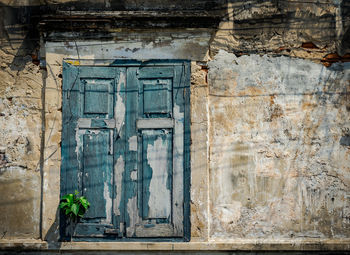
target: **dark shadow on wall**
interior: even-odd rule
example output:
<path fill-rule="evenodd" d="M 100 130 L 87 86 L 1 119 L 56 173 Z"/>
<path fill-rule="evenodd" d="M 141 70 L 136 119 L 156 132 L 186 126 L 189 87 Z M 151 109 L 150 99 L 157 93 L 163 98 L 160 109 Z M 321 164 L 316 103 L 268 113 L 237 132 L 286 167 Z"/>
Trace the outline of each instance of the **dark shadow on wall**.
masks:
<path fill-rule="evenodd" d="M 54 221 L 48 230 L 44 238 L 42 239 L 48 242 L 48 248 L 51 249 L 60 249 L 61 245 L 60 238 L 60 219 L 61 219 L 65 218 L 61 216 L 63 216 L 59 208 L 57 208 Z"/>
<path fill-rule="evenodd" d="M 339 40 L 340 40 L 340 44 L 338 48 L 339 55 L 343 55 L 349 53 L 350 53 L 350 2 L 348 1 L 342 1 L 341 6 L 341 22 L 344 32 L 340 37 Z"/>
<path fill-rule="evenodd" d="M 321 49 L 328 47 L 336 42 L 338 54 L 342 56 L 350 52 L 349 35 L 350 22 L 349 17 L 350 5 L 348 1 L 340 1 L 340 3 L 312 1 L 305 2 L 301 1 L 293 1 L 289 0 L 283 1 L 270 0 L 266 1 L 256 0 L 251 1 L 233 0 L 228 0 L 228 8 L 227 17 L 223 18 L 224 20 L 231 16 L 230 21 L 231 25 L 218 28 L 218 32 L 226 31 L 225 36 L 233 36 L 235 43 L 229 50 L 237 54 L 252 54 L 256 53 L 260 54 L 273 53 L 281 55 L 283 49 L 293 50 L 302 48 L 302 44 L 306 42 L 311 42 L 316 45 Z M 342 24 L 342 30 L 347 32 L 340 34 L 339 20 Z M 317 14 L 313 9 L 318 9 L 323 10 L 322 14 Z M 338 15 L 335 9 L 340 9 L 341 13 Z"/>
<path fill-rule="evenodd" d="M 34 63 L 38 65 L 37 58 L 39 47 L 39 34 L 36 25 L 37 21 L 32 18 L 33 14 L 38 13 L 40 7 L 23 6 L 25 7 L 13 7 L 0 4 L 0 42 L 1 50 L 15 56 L 10 66 L 12 71 L 22 71 L 27 63 L 32 61 Z"/>
<path fill-rule="evenodd" d="M 114 39 L 110 35 L 100 32 L 111 27 L 131 27 L 146 28 L 167 27 L 171 28 L 182 27 L 194 27 L 213 28 L 219 30 L 229 30 L 236 40 L 240 42 L 232 51 L 236 53 L 264 53 L 269 52 L 271 38 L 280 38 L 279 46 L 284 47 L 288 44 L 288 35 L 296 32 L 301 42 L 312 42 L 317 45 L 329 45 L 337 41 L 338 52 L 341 56 L 350 52 L 350 22 L 349 18 L 350 8 L 348 1 L 342 1 L 338 4 L 330 3 L 307 2 L 311 7 L 316 5 L 326 9 L 331 7 L 340 8 L 341 12 L 340 17 L 326 12 L 322 15 L 318 16 L 303 7 L 305 3 L 298 1 L 280 1 L 272 0 L 266 1 L 254 0 L 249 2 L 240 0 L 197 0 L 184 1 L 178 0 L 170 1 L 146 0 L 134 1 L 129 0 L 113 1 L 74 0 L 56 5 L 54 1 L 46 1 L 46 5 L 28 6 L 11 6 L 0 4 L 0 34 L 1 46 L 9 46 L 16 51 L 16 56 L 11 65 L 11 70 L 22 70 L 28 61 L 38 62 L 39 37 L 38 26 L 39 21 L 44 20 L 49 21 L 54 18 L 66 16 L 75 16 L 69 13 L 80 12 L 80 21 L 63 19 L 59 22 L 48 22 L 40 28 L 45 32 L 59 31 L 80 32 L 79 39 L 88 40 L 105 39 Z M 131 11 L 120 19 L 97 19 L 95 25 L 95 30 L 91 28 L 81 20 L 95 17 L 104 13 L 114 11 Z M 341 19 L 343 32 L 337 37 L 336 25 L 337 19 Z M 230 19 L 232 16 L 232 27 L 219 27 L 220 22 Z M 93 12 L 95 16 L 88 15 Z M 153 12 L 157 14 L 149 14 Z"/>
<path fill-rule="evenodd" d="M 222 9 L 225 5 L 227 0 L 189 0 L 185 1 L 181 0 L 162 1 L 156 0 L 122 0 L 118 1 L 114 0 L 110 1 L 82 0 L 75 1 L 74 0 L 61 4 L 57 4 L 45 5 L 46 9 L 54 13 L 58 10 L 63 11 L 131 11 L 154 11 L 158 10 L 162 12 L 167 11 L 193 11 L 197 10 L 210 12 L 215 10 Z"/>
<path fill-rule="evenodd" d="M 184 28 L 189 27 L 218 28 L 220 21 L 226 17 L 226 9 L 227 0 L 194 0 L 184 1 L 180 0 L 168 1 L 159 1 L 155 0 L 147 1 L 133 1 L 129 0 L 115 1 L 101 1 L 81 0 L 79 1 L 73 1 L 57 4 L 53 1 L 47 1 L 45 5 L 11 6 L 0 3 L 0 44 L 3 51 L 7 51 L 15 56 L 10 66 L 11 70 L 19 71 L 23 70 L 26 64 L 31 61 L 36 64 L 39 64 L 39 50 L 40 32 L 45 40 L 45 34 L 56 32 L 79 32 L 79 40 L 94 40 L 98 39 L 105 40 L 114 38 L 106 32 L 109 28 L 117 27 L 132 28 Z M 122 15 L 102 19 L 106 12 L 113 12 L 115 11 L 131 11 Z M 45 24 L 39 26 L 39 22 L 46 20 Z M 80 12 L 78 18 L 72 12 Z M 73 40 L 64 38 L 60 40 Z M 93 16 L 89 15 L 94 12 Z"/>

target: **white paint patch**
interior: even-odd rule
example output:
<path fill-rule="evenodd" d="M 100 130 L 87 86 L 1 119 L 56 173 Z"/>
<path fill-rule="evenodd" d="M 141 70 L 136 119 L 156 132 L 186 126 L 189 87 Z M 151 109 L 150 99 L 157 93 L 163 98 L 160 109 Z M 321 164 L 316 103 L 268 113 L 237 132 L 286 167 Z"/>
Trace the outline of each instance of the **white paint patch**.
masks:
<path fill-rule="evenodd" d="M 162 128 L 172 128 L 174 127 L 174 123 L 172 119 L 164 118 L 154 118 L 150 119 L 139 119 L 136 121 L 136 125 L 138 129 L 145 129 Z"/>
<path fill-rule="evenodd" d="M 85 130 L 79 130 L 79 129 L 78 125 L 75 130 L 76 131 L 75 134 L 76 145 L 75 152 L 78 160 L 79 156 L 79 148 L 82 148 L 83 143 L 81 139 L 80 140 L 81 134 L 82 136 L 85 132 Z"/>
<path fill-rule="evenodd" d="M 85 133 L 86 135 L 86 130 L 80 130 L 78 126 L 80 124 L 78 124 L 75 130 L 76 130 L 75 134 L 76 146 L 75 150 L 77 162 L 78 162 L 78 169 L 81 169 L 81 161 L 79 160 L 80 154 L 80 152 L 83 153 L 83 140 L 82 138 Z M 78 181 L 80 184 L 81 180 L 81 171 L 79 175 L 78 173 Z"/>
<path fill-rule="evenodd" d="M 215 211 L 215 215 L 217 215 L 220 222 L 223 227 L 227 229 L 232 229 L 237 223 L 241 216 L 241 210 L 242 206 L 241 202 L 237 201 L 232 201 L 231 204 L 221 204 L 217 206 L 214 210 Z"/>
<path fill-rule="evenodd" d="M 78 121 L 78 127 L 83 128 L 90 128 L 91 126 L 91 119 L 87 118 L 79 118 Z"/>
<path fill-rule="evenodd" d="M 168 157 L 167 152 L 168 145 L 167 140 L 163 141 L 161 137 L 158 137 L 154 144 L 155 145 L 148 144 L 147 149 L 147 159 L 148 163 L 152 169 L 152 177 L 149 189 L 150 195 L 148 203 L 149 207 L 149 213 L 148 217 L 155 218 L 164 217 L 168 217 L 170 214 L 170 190 L 167 189 L 166 185 L 168 177 L 167 168 L 168 161 L 167 160 Z"/>
<path fill-rule="evenodd" d="M 105 182 L 104 185 L 104 198 L 106 202 L 106 219 L 104 223 L 103 221 L 101 222 L 106 224 L 111 223 L 112 215 L 111 216 L 112 205 L 112 201 L 110 195 L 109 187 L 107 182 Z"/>
<path fill-rule="evenodd" d="M 183 205 L 183 187 L 184 157 L 183 153 L 184 143 L 184 112 L 180 112 L 180 108 L 176 103 L 174 106 L 174 118 L 175 122 L 173 146 L 173 206 L 174 210 L 173 217 L 174 226 L 177 233 L 181 234 L 183 231 L 183 207 L 175 205 Z"/>
<path fill-rule="evenodd" d="M 132 151 L 137 151 L 137 136 L 134 136 L 130 137 L 128 143 L 129 141 L 129 150 Z"/>
<path fill-rule="evenodd" d="M 124 122 L 125 116 L 125 105 L 123 101 L 123 99 L 120 94 L 121 92 L 121 87 L 123 83 L 125 87 L 126 81 L 125 73 L 123 72 L 121 72 L 119 78 L 119 80 L 117 86 L 117 97 L 114 114 L 116 123 L 115 123 L 118 134 Z"/>
<path fill-rule="evenodd" d="M 138 171 L 134 170 L 132 171 L 130 176 L 132 181 L 136 181 L 137 179 L 137 172 Z"/>
<path fill-rule="evenodd" d="M 182 169 L 183 162 L 182 158 L 183 152 L 183 144 L 184 124 L 184 113 L 180 111 L 180 107 L 176 104 L 174 106 L 175 130 L 175 142 L 174 140 L 177 155 L 182 156 L 178 159 L 177 157 L 177 161 L 180 160 L 179 164 L 179 166 L 180 164 Z"/>
<path fill-rule="evenodd" d="M 128 200 L 127 207 L 128 214 L 130 219 L 130 225 L 131 226 L 127 227 L 127 235 L 128 237 L 132 237 L 134 234 L 135 230 L 135 226 L 138 221 L 139 217 L 139 215 L 137 205 L 137 197 L 135 196 Z"/>
<path fill-rule="evenodd" d="M 105 41 L 102 46 L 100 41 L 92 41 L 76 42 L 79 50 L 79 54 L 80 58 L 85 60 L 122 59 L 154 59 L 155 55 L 159 59 L 191 59 L 204 61 L 208 60 L 207 52 L 208 48 L 208 43 L 211 37 L 211 34 L 201 29 L 191 29 L 185 32 L 163 33 L 156 33 L 152 35 L 155 41 L 147 43 L 149 39 L 149 33 L 142 34 L 137 32 L 127 31 L 124 33 L 119 32 L 115 34 L 119 39 L 116 41 Z M 75 42 L 46 42 L 45 47 L 48 64 L 54 64 L 62 62 L 62 58 L 78 59 Z M 129 39 L 123 41 L 124 37 Z M 189 50 L 195 48 L 197 50 Z M 112 60 L 109 64 L 113 62 Z"/>
<path fill-rule="evenodd" d="M 114 180 L 116 187 L 116 194 L 115 203 L 114 212 L 116 215 L 120 215 L 120 210 L 119 208 L 121 200 L 122 184 L 122 175 L 124 171 L 124 160 L 122 156 L 123 155 L 120 155 L 115 164 L 114 169 L 115 175 Z"/>
<path fill-rule="evenodd" d="M 114 128 L 115 126 L 115 120 L 113 119 L 105 119 L 104 121 L 108 128 Z"/>

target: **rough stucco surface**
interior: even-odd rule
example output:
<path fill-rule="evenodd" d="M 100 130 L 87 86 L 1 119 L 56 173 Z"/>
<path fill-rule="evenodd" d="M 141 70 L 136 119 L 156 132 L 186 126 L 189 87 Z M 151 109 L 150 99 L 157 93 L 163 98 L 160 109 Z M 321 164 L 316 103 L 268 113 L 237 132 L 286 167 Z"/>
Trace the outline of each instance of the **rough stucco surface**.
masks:
<path fill-rule="evenodd" d="M 269 52 L 316 60 L 322 58 L 328 52 L 338 52 L 339 55 L 350 53 L 348 39 L 350 20 L 348 18 L 350 14 L 350 7 L 346 1 L 234 1 L 228 1 L 226 20 L 221 22 L 211 45 L 211 52 L 216 53 L 221 49 L 238 52 L 246 52 L 250 53 L 255 52 L 264 53 Z M 312 42 L 314 47 L 306 49 L 301 47 L 304 42 Z"/>
<path fill-rule="evenodd" d="M 207 69 L 202 66 L 192 62 L 191 69 L 191 139 L 191 205 L 191 240 L 196 241 L 204 241 L 208 240 L 208 229 L 209 225 L 208 218 L 208 156 L 208 152 L 207 148 L 208 142 L 208 86 L 206 78 L 207 76 Z"/>
<path fill-rule="evenodd" d="M 37 238 L 39 234 L 40 200 L 40 178 L 39 169 L 40 165 L 41 123 L 41 94 L 42 78 L 38 67 L 32 63 L 32 59 L 28 52 L 24 49 L 20 49 L 17 45 L 7 46 L 4 42 L 0 48 L 0 57 L 1 61 L 0 72 L 0 195 L 0 238 L 26 237 Z"/>
<path fill-rule="evenodd" d="M 44 1 L 15 1 L 0 0 L 0 239 L 21 238 L 39 238 L 40 214 L 40 168 L 43 172 L 43 198 L 42 239 L 56 242 L 58 235 L 58 212 L 60 176 L 61 105 L 62 63 L 64 58 L 92 60 L 87 64 L 93 64 L 96 59 L 104 61 L 105 66 L 115 59 L 191 59 L 191 241 L 228 242 L 233 239 L 241 245 L 253 239 L 253 246 L 236 246 L 248 249 L 261 249 L 254 240 L 274 240 L 275 243 L 292 242 L 301 238 L 329 238 L 333 242 L 350 238 L 350 182 L 349 167 L 350 125 L 349 112 L 350 64 L 335 64 L 327 68 L 320 64 L 326 55 L 332 53 L 342 55 L 349 52 L 349 7 L 345 1 L 269 1 L 228 1 L 225 14 L 217 28 L 152 28 L 153 23 L 146 29 L 132 29 L 93 25 L 88 33 L 71 33 L 71 27 L 64 32 L 51 31 L 41 34 L 49 41 L 43 41 L 40 48 L 42 63 L 47 70 L 39 70 L 38 61 L 33 44 L 39 44 L 39 36 L 28 32 L 30 7 L 42 5 Z M 147 4 L 142 1 L 125 1 L 127 9 L 134 9 L 141 4 L 146 9 L 164 8 L 167 2 L 151 1 Z M 82 1 L 50 0 L 45 2 L 59 8 L 61 3 L 90 7 Z M 102 41 L 89 37 L 91 32 L 97 31 L 113 39 Z M 112 8 L 118 2 L 100 0 L 96 8 Z M 304 246 L 294 246 L 302 250 Z M 60 7 L 69 8 L 68 4 Z M 252 55 L 258 53 L 265 56 Z"/>
<path fill-rule="evenodd" d="M 338 64 L 329 69 L 306 60 L 252 55 L 239 57 L 221 50 L 209 64 L 210 157 L 210 204 L 211 238 L 281 238 L 306 237 L 335 238 L 350 237 L 350 174 L 350 149 L 348 143 L 342 142 L 349 139 L 350 118 L 349 109 L 349 94 L 350 64 Z"/>

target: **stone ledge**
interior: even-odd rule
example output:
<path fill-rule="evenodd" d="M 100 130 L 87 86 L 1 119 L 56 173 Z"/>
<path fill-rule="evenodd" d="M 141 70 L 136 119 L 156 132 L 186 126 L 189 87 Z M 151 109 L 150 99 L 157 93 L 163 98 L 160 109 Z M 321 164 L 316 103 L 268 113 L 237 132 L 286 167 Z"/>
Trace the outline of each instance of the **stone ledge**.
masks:
<path fill-rule="evenodd" d="M 285 240 L 267 239 L 263 240 L 259 239 L 239 239 L 223 241 L 225 240 L 216 241 L 212 240 L 208 242 L 176 242 L 172 243 L 168 242 L 73 242 L 51 243 L 43 241 L 31 239 L 0 240 L 0 250 L 49 250 L 56 251 L 58 250 L 67 251 L 71 250 L 76 251 L 92 251 L 96 250 L 103 251 L 282 251 L 280 250 L 289 251 L 350 251 L 350 238 L 348 239 L 303 239 Z"/>
<path fill-rule="evenodd" d="M 48 244 L 46 241 L 42 241 L 37 239 L 1 239 L 0 242 L 0 251 L 3 250 L 44 250 L 48 249 Z"/>

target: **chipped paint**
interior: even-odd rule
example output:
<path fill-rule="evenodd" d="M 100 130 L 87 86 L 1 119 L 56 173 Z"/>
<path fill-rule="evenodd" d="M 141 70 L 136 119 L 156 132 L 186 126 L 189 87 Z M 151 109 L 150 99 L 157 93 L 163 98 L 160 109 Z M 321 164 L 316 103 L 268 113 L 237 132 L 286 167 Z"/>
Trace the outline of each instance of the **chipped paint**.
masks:
<path fill-rule="evenodd" d="M 121 92 L 122 86 L 124 86 L 125 88 L 126 80 L 125 74 L 124 72 L 120 72 L 120 74 L 117 86 L 117 99 L 116 101 L 114 113 L 115 125 L 116 128 L 118 133 L 119 133 L 123 124 L 125 120 L 125 104 L 123 101 L 123 99 L 120 94 Z"/>
<path fill-rule="evenodd" d="M 128 199 L 127 205 L 127 209 L 128 215 L 130 220 L 129 225 L 126 230 L 127 234 L 128 237 L 132 237 L 134 235 L 135 231 L 135 226 L 137 222 L 137 219 L 139 219 L 139 213 L 137 205 L 137 196 L 135 196 L 133 197 Z"/>
<path fill-rule="evenodd" d="M 78 127 L 81 128 L 90 128 L 91 126 L 91 119 L 87 118 L 79 118 L 78 121 Z"/>
<path fill-rule="evenodd" d="M 75 133 L 76 146 L 75 151 L 78 164 L 78 169 L 80 169 L 82 168 L 81 163 L 80 159 L 79 161 L 81 155 L 79 154 L 83 153 L 83 140 L 82 138 L 85 133 L 86 135 L 87 130 L 81 129 L 79 129 L 78 123 L 77 126 Z M 79 174 L 78 175 L 78 183 L 81 183 L 82 177 L 81 179 L 82 175 L 81 173 Z"/>
<path fill-rule="evenodd" d="M 116 215 L 120 215 L 120 207 L 122 191 L 122 178 L 124 171 L 124 165 L 125 167 L 124 159 L 122 155 L 120 155 L 115 164 L 114 169 L 114 181 L 116 190 L 116 194 L 114 206 L 114 212 Z"/>
<path fill-rule="evenodd" d="M 100 133 L 102 131 L 100 130 L 95 129 L 91 129 L 87 131 L 91 134 L 95 134 L 96 135 Z M 91 140 L 91 135 L 90 138 Z"/>
<path fill-rule="evenodd" d="M 81 65 L 79 64 L 81 63 L 77 60 L 67 60 L 64 62 L 77 66 Z"/>
<path fill-rule="evenodd" d="M 87 41 L 82 43 L 78 42 L 77 44 L 80 50 L 81 58 L 84 56 L 84 60 L 92 59 L 101 60 L 112 59 L 111 63 L 116 59 L 187 59 L 208 60 L 208 56 L 207 52 L 211 34 L 210 32 L 199 29 L 194 30 L 192 29 L 186 33 L 170 32 L 166 32 L 162 35 L 157 33 L 153 36 L 158 37 L 156 40 L 163 42 L 159 44 L 152 42 L 147 42 L 149 37 L 148 33 L 135 33 L 131 31 L 122 34 L 118 33 L 118 38 L 127 37 L 134 37 L 134 40 L 125 41 L 121 40 L 115 41 L 105 41 L 102 48 L 100 41 Z M 70 42 L 68 47 L 67 43 L 57 42 L 48 42 L 46 46 L 47 51 L 47 55 L 60 53 L 64 52 L 68 58 L 78 58 L 77 53 L 75 49 L 74 44 Z M 195 51 L 191 50 L 196 47 Z"/>
<path fill-rule="evenodd" d="M 108 129 L 109 128 L 115 128 L 116 127 L 115 120 L 113 119 L 105 119 L 104 121 Z"/>
<path fill-rule="evenodd" d="M 111 183 L 104 182 L 104 193 L 103 193 L 105 201 L 106 201 L 106 219 L 102 220 L 102 223 L 105 224 L 110 224 L 112 221 L 112 200 L 110 194 L 109 185 L 110 187 Z"/>
<path fill-rule="evenodd" d="M 154 144 L 147 144 L 147 161 L 150 166 L 152 170 L 152 178 L 150 182 L 149 191 L 150 194 L 148 204 L 149 208 L 149 212 L 148 217 L 151 218 L 168 217 L 170 214 L 170 191 L 167 187 L 168 171 L 167 172 L 168 157 L 167 152 L 168 144 L 167 140 L 163 140 L 160 136 L 154 142 Z"/>
<path fill-rule="evenodd" d="M 172 128 L 174 127 L 174 123 L 172 119 L 166 118 L 154 118 L 150 119 L 139 119 L 136 121 L 136 125 L 138 129 L 144 129 L 161 128 Z"/>
<path fill-rule="evenodd" d="M 109 154 L 112 155 L 113 155 L 114 149 L 114 134 L 113 136 L 114 131 L 112 129 L 110 130 L 109 131 L 109 139 L 110 137 L 109 142 L 109 148 L 110 146 L 109 150 Z"/>
<path fill-rule="evenodd" d="M 128 141 L 129 145 L 129 150 L 132 151 L 137 151 L 137 136 L 131 136 Z"/>
<path fill-rule="evenodd" d="M 131 171 L 130 177 L 132 181 L 136 181 L 137 179 L 137 170 L 132 170 L 134 171 Z"/>
<path fill-rule="evenodd" d="M 349 118 L 345 93 L 350 75 L 349 66 L 340 64 L 335 68 L 326 68 L 322 65 L 305 60 L 285 57 L 273 57 L 253 55 L 239 57 L 221 50 L 209 64 L 209 69 L 210 157 L 210 239 L 214 241 L 231 238 L 288 238 L 299 237 L 322 238 L 336 238 L 344 234 L 349 235 L 348 227 L 341 216 L 346 208 L 350 207 L 349 200 L 343 199 L 349 194 L 347 187 L 349 182 L 348 171 L 349 154 L 341 146 L 340 141 L 343 127 L 348 126 Z"/>
<path fill-rule="evenodd" d="M 174 135 L 173 141 L 174 145 L 173 158 L 174 158 L 173 163 L 173 205 L 174 206 L 183 205 L 183 199 L 184 195 L 182 187 L 175 184 L 183 182 L 183 173 L 184 161 L 183 156 L 184 140 L 183 136 L 184 132 L 184 112 L 180 110 L 180 106 L 174 103 L 174 118 L 175 122 Z M 175 229 L 178 232 L 184 231 L 182 229 L 182 222 L 183 220 L 181 216 L 183 207 L 181 206 L 179 208 L 180 212 L 173 215 L 174 219 L 173 218 Z"/>
<path fill-rule="evenodd" d="M 75 137 L 76 145 L 75 152 L 77 156 L 77 160 L 79 157 L 79 149 L 83 147 L 83 142 L 81 138 L 83 134 L 84 135 L 86 131 L 87 130 L 83 130 L 79 129 L 79 128 L 78 124 L 75 130 L 75 135 L 76 133 Z"/>

